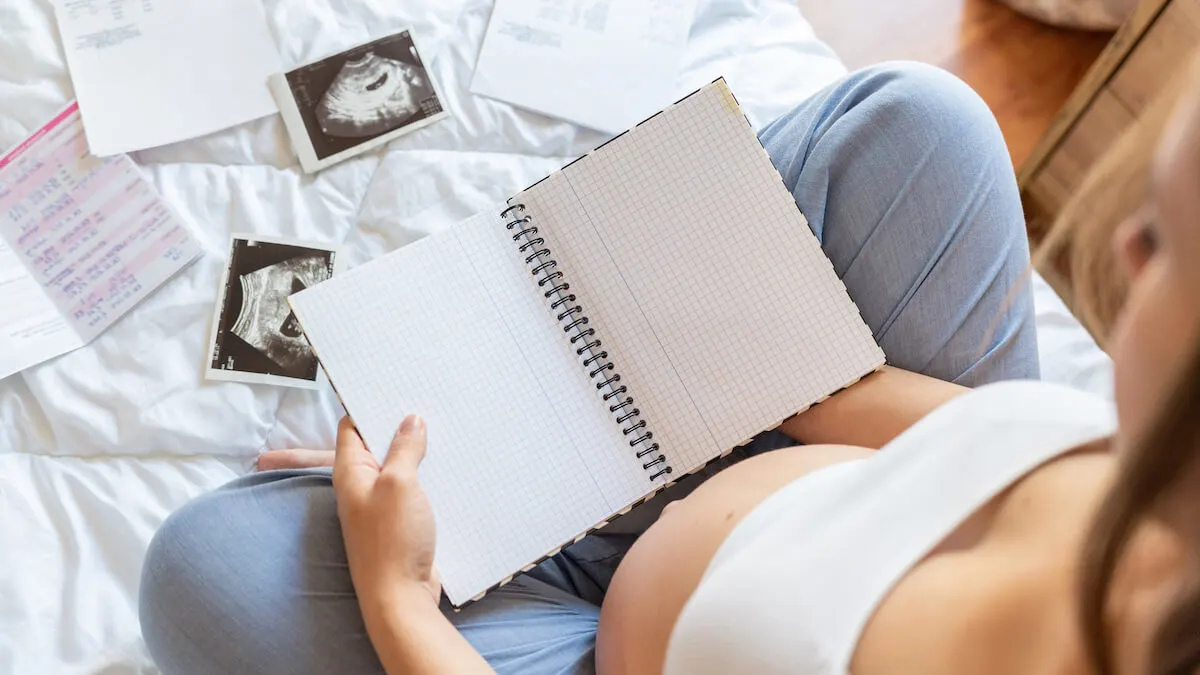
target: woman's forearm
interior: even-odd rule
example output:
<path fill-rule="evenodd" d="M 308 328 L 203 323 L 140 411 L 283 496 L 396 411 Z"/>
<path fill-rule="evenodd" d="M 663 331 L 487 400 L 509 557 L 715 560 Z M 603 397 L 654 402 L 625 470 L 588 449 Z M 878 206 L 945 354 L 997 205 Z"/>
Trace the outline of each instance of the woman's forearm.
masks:
<path fill-rule="evenodd" d="M 363 614 L 371 641 L 386 672 L 393 675 L 430 675 L 446 673 L 469 674 L 494 672 L 484 660 L 445 617 L 423 589 L 415 589 L 410 592 L 391 593 L 385 598 L 363 603 Z"/>
<path fill-rule="evenodd" d="M 964 387 L 926 376 L 888 366 L 808 410 L 785 421 L 780 430 L 802 443 L 852 445 L 877 449 L 885 445 L 916 422 L 949 400 L 967 391 Z"/>

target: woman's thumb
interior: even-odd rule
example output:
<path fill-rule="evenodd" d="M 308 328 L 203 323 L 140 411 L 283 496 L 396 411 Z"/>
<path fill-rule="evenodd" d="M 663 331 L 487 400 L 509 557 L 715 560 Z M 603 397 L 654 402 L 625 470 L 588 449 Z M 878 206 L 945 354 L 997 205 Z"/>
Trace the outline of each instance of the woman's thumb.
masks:
<path fill-rule="evenodd" d="M 384 470 L 416 471 L 425 454 L 426 448 L 426 429 L 424 421 L 417 415 L 413 414 L 407 416 L 402 422 L 390 445 L 389 452 L 384 463 Z"/>

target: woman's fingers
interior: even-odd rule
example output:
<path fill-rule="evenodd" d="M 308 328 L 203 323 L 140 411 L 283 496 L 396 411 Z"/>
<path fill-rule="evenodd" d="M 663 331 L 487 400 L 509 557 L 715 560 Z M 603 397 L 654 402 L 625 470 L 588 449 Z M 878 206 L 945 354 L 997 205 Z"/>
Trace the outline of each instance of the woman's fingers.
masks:
<path fill-rule="evenodd" d="M 352 491 L 363 491 L 372 486 L 382 470 L 414 475 L 425 454 L 426 441 L 425 424 L 418 415 L 408 415 L 401 424 L 393 440 L 383 468 L 367 449 L 353 424 L 348 417 L 342 419 L 339 426 L 333 474 L 334 488 L 340 493 L 345 490 Z"/>
<path fill-rule="evenodd" d="M 420 417 L 414 414 L 406 417 L 401 424 L 391 444 L 388 455 L 385 459 L 385 470 L 415 474 L 420 463 L 425 455 L 426 447 L 426 430 L 424 422 Z"/>
<path fill-rule="evenodd" d="M 340 492 L 344 489 L 355 490 L 366 488 L 373 484 L 380 471 L 379 463 L 366 447 L 349 417 L 345 417 L 339 422 L 333 473 L 334 489 Z"/>
<path fill-rule="evenodd" d="M 327 450 L 323 451 L 300 449 L 269 450 L 260 455 L 257 462 L 257 470 L 262 471 L 285 469 L 296 469 L 326 467 L 332 467 L 334 463 L 335 453 Z"/>
<path fill-rule="evenodd" d="M 270 450 L 261 454 L 256 462 L 258 471 L 328 467 L 335 467 L 340 450 L 347 463 L 362 464 L 376 471 L 381 470 L 378 462 L 366 448 L 348 416 L 339 423 L 338 440 L 338 451 L 295 449 Z M 424 423 L 417 415 L 410 415 L 402 424 L 395 437 L 388 457 L 396 456 L 404 468 L 415 469 L 423 457 L 425 450 Z"/>

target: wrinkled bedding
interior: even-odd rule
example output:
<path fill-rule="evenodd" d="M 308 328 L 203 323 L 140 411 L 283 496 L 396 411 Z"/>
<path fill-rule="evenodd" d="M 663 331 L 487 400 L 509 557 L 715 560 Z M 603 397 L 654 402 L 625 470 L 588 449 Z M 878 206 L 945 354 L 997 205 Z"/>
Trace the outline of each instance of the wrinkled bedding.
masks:
<path fill-rule="evenodd" d="M 466 91 L 490 9 L 490 0 L 263 0 L 286 68 L 410 25 L 420 35 L 427 60 L 446 97 L 453 118 L 396 141 L 386 148 L 308 177 L 301 174 L 278 115 L 188 142 L 136 153 L 135 159 L 194 229 L 206 249 L 206 255 L 88 347 L 0 382 L 0 673 L 156 673 L 140 638 L 135 602 L 142 555 L 155 529 L 174 508 L 252 468 L 256 454 L 269 447 L 330 447 L 340 409 L 333 393 L 203 381 L 203 362 L 217 288 L 230 232 L 247 232 L 343 243 L 354 266 L 458 221 L 512 193 L 604 140 L 599 134 L 469 95 Z M 756 125 L 768 121 L 845 72 L 836 57 L 816 39 L 791 0 L 701 0 L 676 93 L 681 95 L 723 74 Z M 9 147 L 37 127 L 72 96 L 48 0 L 3 0 L 0 14 L 0 146 Z M 1108 395 L 1112 366 L 1044 283 L 1035 281 L 1044 369 L 1046 377 Z"/>

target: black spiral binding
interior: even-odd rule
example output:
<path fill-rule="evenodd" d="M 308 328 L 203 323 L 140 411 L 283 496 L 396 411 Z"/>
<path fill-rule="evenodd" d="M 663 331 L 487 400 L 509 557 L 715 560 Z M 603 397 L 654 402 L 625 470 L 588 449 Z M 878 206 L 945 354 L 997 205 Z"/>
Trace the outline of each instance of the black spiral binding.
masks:
<path fill-rule="evenodd" d="M 518 251 L 525 256 L 525 262 L 532 268 L 531 272 L 557 319 L 562 324 L 571 344 L 579 345 L 575 350 L 590 378 L 596 381 L 596 388 L 608 406 L 618 425 L 622 425 L 622 432 L 636 456 L 653 481 L 674 472 L 665 456 L 659 452 L 659 444 L 653 441 L 653 435 L 625 385 L 620 385 L 621 377 L 602 345 L 575 295 L 569 293 L 570 287 L 542 238 L 538 236 L 538 228 L 532 224 L 524 204 L 513 204 L 501 212 L 502 219 L 508 219 L 514 211 L 519 211 L 522 216 L 506 223 L 508 231 L 515 231 L 511 238 L 519 245 Z"/>

